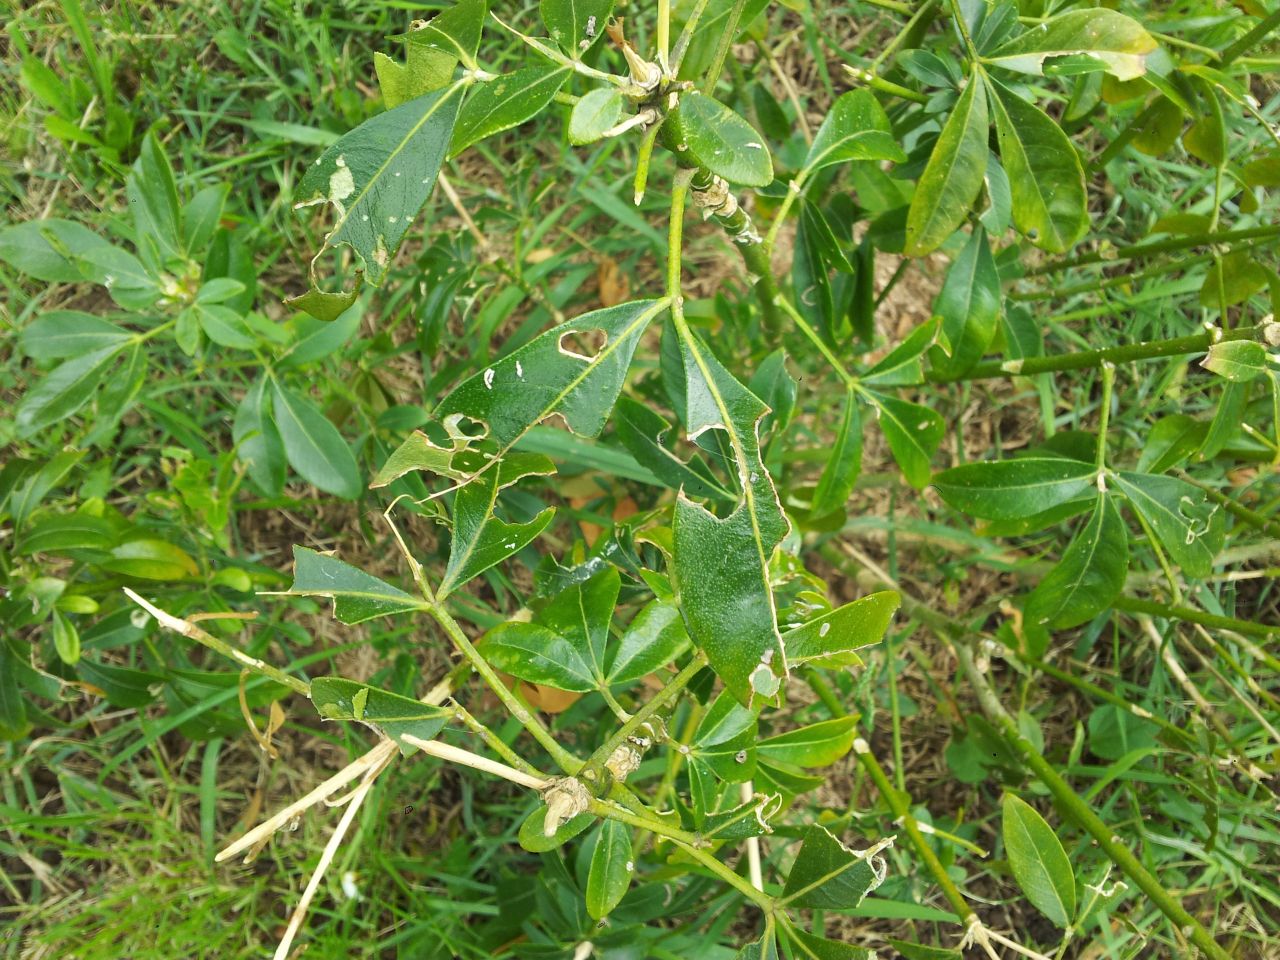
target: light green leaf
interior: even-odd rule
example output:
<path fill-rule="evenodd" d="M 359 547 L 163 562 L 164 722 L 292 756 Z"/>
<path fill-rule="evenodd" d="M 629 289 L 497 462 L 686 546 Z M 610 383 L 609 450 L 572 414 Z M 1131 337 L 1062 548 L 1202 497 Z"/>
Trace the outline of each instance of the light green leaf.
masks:
<path fill-rule="evenodd" d="M 781 810 L 783 803 L 782 796 L 776 793 L 767 795 L 756 793 L 751 800 L 725 811 L 707 814 L 699 830 L 701 837 L 710 840 L 740 840 L 773 833 L 771 823 Z"/>
<path fill-rule="evenodd" d="M 75 257 L 95 247 L 111 246 L 109 242 L 79 223 L 63 219 L 49 218 L 16 224 L 0 229 L 0 259 L 31 278 L 48 282 L 74 283 L 83 280 L 83 275 L 75 262 Z"/>
<path fill-rule="evenodd" d="M 249 350 L 257 346 L 257 341 L 250 331 L 242 316 L 234 310 L 224 306 L 197 304 L 191 308 L 198 316 L 201 328 L 210 341 L 216 344 L 233 349 Z"/>
<path fill-rule="evenodd" d="M 1039 109 L 993 79 L 989 85 L 1002 163 L 1008 174 L 1014 223 L 1035 245 L 1049 252 L 1064 252 L 1081 237 L 1088 225 L 1087 201 L 1083 167 L 1075 147 L 1059 126 Z"/>
<path fill-rule="evenodd" d="M 832 940 L 810 934 L 795 925 L 786 929 L 786 936 L 792 947 L 795 960 L 876 960 L 876 954 L 869 948 L 852 945 L 842 941 Z"/>
<path fill-rule="evenodd" d="M 604 32 L 605 25 L 614 7 L 614 0 L 539 0 L 542 19 L 550 34 L 567 54 L 578 59 Z"/>
<path fill-rule="evenodd" d="M 585 900 L 588 913 L 596 920 L 600 920 L 611 912 L 623 898 L 629 887 L 634 869 L 630 831 L 630 827 L 615 820 L 604 820 L 599 827 L 588 873 Z"/>
<path fill-rule="evenodd" d="M 894 939 L 888 939 L 889 944 L 902 955 L 903 960 L 964 960 L 960 950 L 948 948 L 942 948 L 911 943 Z"/>
<path fill-rule="evenodd" d="M 1188 577 L 1203 578 L 1211 575 L 1214 562 L 1223 545 L 1224 525 L 1223 511 L 1217 506 L 1209 504 L 1204 490 L 1178 478 L 1126 472 L 1111 475 L 1132 506 L 1145 520 L 1170 557 Z"/>
<path fill-rule="evenodd" d="M 939 319 L 935 316 L 919 325 L 885 356 L 864 373 L 861 379 L 864 384 L 878 386 L 894 386 L 919 384 L 924 378 L 923 354 L 936 342 L 940 329 Z"/>
<path fill-rule="evenodd" d="M 361 264 L 363 277 L 376 284 L 382 280 L 391 259 L 433 189 L 439 169 L 447 151 L 461 99 L 462 83 L 427 94 L 365 121 L 336 142 L 307 171 L 298 187 L 299 206 L 327 203 L 334 208 L 335 222 L 325 241 L 325 249 L 344 244 L 351 246 Z M 335 317 L 354 301 L 354 292 L 334 294 L 318 290 L 313 275 L 310 294 L 288 302 L 325 320 Z"/>
<path fill-rule="evenodd" d="M 841 606 L 788 631 L 782 636 L 789 660 L 796 663 L 811 662 L 820 667 L 845 665 L 857 656 L 851 652 L 880 642 L 900 603 L 900 596 L 894 591 L 881 591 Z"/>
<path fill-rule="evenodd" d="M 568 138 L 571 144 L 584 145 L 598 141 L 605 132 L 617 124 L 622 111 L 623 99 L 619 89 L 611 86 L 590 90 L 576 103 L 571 111 L 568 128 Z"/>
<path fill-rule="evenodd" d="M 691 441 L 709 430 L 723 430 L 743 493 L 737 507 L 726 517 L 717 517 L 682 494 L 675 505 L 673 568 L 690 636 L 728 687 L 744 705 L 756 697 L 773 698 L 788 670 L 779 633 L 770 575 L 770 559 L 790 527 L 759 450 L 759 425 L 769 408 L 733 377 L 692 333 L 679 339 L 686 381 L 686 422 Z"/>
<path fill-rule="evenodd" d="M 945 433 L 945 426 L 941 415 L 927 407 L 879 393 L 869 393 L 868 397 L 876 404 L 878 421 L 894 457 L 908 482 L 919 490 L 929 484 L 931 475 L 931 460 Z"/>
<path fill-rule="evenodd" d="M 76 357 L 114 346 L 120 346 L 133 337 L 132 333 L 100 317 L 74 310 L 56 310 L 43 313 L 39 319 L 25 327 L 19 335 L 19 347 L 28 357 L 39 362 Z"/>
<path fill-rule="evenodd" d="M 959 377 L 969 370 L 984 355 L 994 336 L 999 323 L 1001 308 L 1000 280 L 984 229 L 977 228 L 950 267 L 934 305 L 934 312 L 941 317 L 940 341 L 948 347 L 945 353 L 941 344 L 930 350 L 931 367 L 944 377 Z"/>
<path fill-rule="evenodd" d="M 814 824 L 808 828 L 799 854 L 786 881 L 781 902 L 785 905 L 796 908 L 849 909 L 857 906 L 868 893 L 880 885 L 887 873 L 887 864 L 878 852 L 893 843 L 891 839 L 882 840 L 863 851 L 851 851 L 822 826 Z"/>
<path fill-rule="evenodd" d="M 816 134 L 802 167 L 802 173 L 806 175 L 833 164 L 859 160 L 904 162 L 908 157 L 893 138 L 891 125 L 882 107 L 869 90 L 859 89 L 844 93 L 835 101 Z"/>
<path fill-rule="evenodd" d="M 1045 512 L 1084 495 L 1094 483 L 1098 470 L 1095 464 L 1065 458 L 1049 457 L 1025 457 L 1007 460 L 972 463 L 946 470 L 934 477 L 934 486 L 948 504 L 972 516 L 992 520 L 1013 520 Z"/>
<path fill-rule="evenodd" d="M 1065 629 L 1083 624 L 1108 608 L 1123 589 L 1128 570 L 1128 539 L 1125 525 L 1112 497 L 1105 493 L 1100 495 L 1093 514 L 1069 545 L 1058 564 L 1045 576 L 1027 599 L 1026 614 L 1029 623 L 1051 629 Z"/>
<path fill-rule="evenodd" d="M 586 437 L 598 436 L 620 391 L 640 337 L 653 318 L 667 307 L 666 301 L 633 301 L 582 315 L 549 330 L 461 384 L 440 402 L 434 413 L 447 430 L 464 418 L 483 424 L 488 436 L 500 446 L 493 460 L 477 470 L 473 477 L 487 470 L 535 425 L 553 413 L 559 413 L 573 432 Z M 601 333 L 605 343 L 595 343 Z"/>
<path fill-rule="evenodd" d="M 123 342 L 101 348 L 66 361 L 49 373 L 24 395 L 16 410 L 14 421 L 18 436 L 26 438 L 73 415 L 87 403 L 112 366 L 123 347 Z"/>
<path fill-rule="evenodd" d="M 55 650 L 60 660 L 66 664 L 73 665 L 79 661 L 81 649 L 80 635 L 74 624 L 60 610 L 55 610 L 53 615 L 52 628 L 52 633 Z"/>
<path fill-rule="evenodd" d="M 456 494 L 453 511 L 453 533 L 448 564 L 437 590 L 438 599 L 442 599 L 480 573 L 516 554 L 534 540 L 550 523 L 555 513 L 555 507 L 548 507 L 526 523 L 512 523 L 499 519 L 494 513 L 500 491 L 526 476 L 554 474 L 555 466 L 547 457 L 537 454 L 511 453 L 505 457 L 496 470 L 489 470 L 475 482 L 465 486 Z"/>
<path fill-rule="evenodd" d="M 1146 72 L 1146 56 L 1158 48 L 1156 42 L 1136 20 L 1105 8 L 1092 8 L 1065 12 L 1029 29 L 983 58 L 984 62 L 1017 72 L 1035 75 L 1043 75 L 1046 59 L 1084 54 L 1101 62 L 1120 82 L 1134 79 Z"/>
<path fill-rule="evenodd" d="M 278 428 L 288 462 L 303 479 L 324 491 L 348 499 L 356 499 L 361 493 L 359 469 L 350 448 L 336 428 L 310 401 L 272 380 L 272 402 L 275 423 Z"/>
<path fill-rule="evenodd" d="M 733 184 L 751 187 L 767 186 L 773 179 L 773 168 L 769 152 L 761 135 L 743 118 L 728 107 L 711 97 L 694 90 L 682 95 L 676 108 L 671 111 L 667 119 L 678 157 L 692 161 Z"/>
<path fill-rule="evenodd" d="M 129 252 L 109 244 L 96 245 L 75 255 L 74 259 L 83 277 L 106 288 L 112 299 L 120 306 L 130 310 L 146 310 L 159 300 L 162 292 L 158 283 L 138 258 Z"/>
<path fill-rule="evenodd" d="M 422 27 L 400 38 L 415 46 L 421 46 L 448 54 L 451 58 L 459 60 L 472 71 L 477 68 L 475 57 L 488 12 L 488 0 L 460 0 L 453 6 L 439 13 Z"/>
<path fill-rule="evenodd" d="M 824 467 L 812 499 L 811 514 L 815 519 L 844 508 L 851 494 L 861 469 L 862 445 L 862 423 L 859 402 L 856 392 L 850 387 L 845 394 L 842 416 L 827 463 Z"/>
<path fill-rule="evenodd" d="M 111 558 L 99 564 L 102 569 L 134 578 L 161 581 L 175 581 L 197 576 L 200 572 L 199 567 L 193 558 L 181 548 L 162 540 L 151 538 L 142 538 L 123 543 L 110 550 Z"/>
<path fill-rule="evenodd" d="M 805 767 L 819 767 L 828 766 L 847 754 L 851 748 L 856 734 L 857 716 L 850 715 L 802 727 L 762 740 L 757 747 L 758 755 L 777 762 L 783 762 Z"/>
<path fill-rule="evenodd" d="M 380 52 L 374 52 L 375 71 L 386 109 L 393 109 L 419 96 L 447 85 L 452 78 L 457 62 L 456 57 L 424 44 L 408 43 L 405 49 L 405 64 L 398 63 L 394 58 Z"/>
<path fill-rule="evenodd" d="M 334 557 L 295 544 L 293 550 L 295 565 L 290 594 L 327 597 L 333 601 L 334 617 L 351 626 L 377 617 L 424 609 L 424 601 Z"/>
<path fill-rule="evenodd" d="M 1006 853 L 1015 878 L 1030 902 L 1061 929 L 1069 926 L 1075 916 L 1076 904 L 1075 878 L 1070 862 L 1056 834 L 1040 815 L 1026 803 L 1012 794 L 1006 794 L 1002 806 L 1002 830 Z"/>
<path fill-rule="evenodd" d="M 974 71 L 935 144 L 925 169 L 919 180 L 907 217 L 905 253 L 909 256 L 923 256 L 940 246 L 963 221 L 982 187 L 989 153 L 988 145 L 989 125 L 987 98 L 981 73 Z"/>
<path fill-rule="evenodd" d="M 553 65 L 538 65 L 500 76 L 476 87 L 463 105 L 456 123 L 450 148 L 450 156 L 454 157 L 476 142 L 501 131 L 514 127 L 530 119 L 546 107 L 568 78 L 570 71 L 568 67 Z"/>
<path fill-rule="evenodd" d="M 7 643 L 0 643 L 0 740 L 18 740 L 24 736 L 32 725 L 27 721 L 26 706 L 18 684 L 19 663 L 16 654 L 12 651 Z"/>
<path fill-rule="evenodd" d="M 630 623 L 609 660 L 606 682 L 611 685 L 630 682 L 650 674 L 671 662 L 688 640 L 678 606 L 670 601 L 654 600 L 644 607 Z"/>
<path fill-rule="evenodd" d="M 133 218 L 140 251 L 145 251 L 147 245 L 152 245 L 161 257 L 154 265 L 162 268 L 164 260 L 174 258 L 182 252 L 181 210 L 173 172 L 165 152 L 153 130 L 143 138 L 138 157 L 126 181 L 126 195 Z"/>
<path fill-rule="evenodd" d="M 1210 346 L 1207 356 L 1201 361 L 1201 365 L 1229 381 L 1240 383 L 1250 381 L 1266 372 L 1268 356 L 1264 347 L 1259 342 L 1244 340 L 1221 341 Z"/>
<path fill-rule="evenodd" d="M 428 704 L 362 683 L 338 677 L 321 677 L 310 681 L 310 697 L 317 711 L 325 719 L 356 721 L 375 727 L 398 744 L 404 756 L 413 753 L 417 748 L 402 741 L 403 735 L 408 734 L 423 740 L 433 740 L 452 716 L 452 710 Z"/>
<path fill-rule="evenodd" d="M 239 459 L 248 466 L 249 475 L 257 486 L 269 495 L 277 496 L 282 492 L 287 469 L 283 442 L 273 419 L 271 407 L 271 393 L 266 390 L 266 377 L 260 377 L 246 392 L 236 410 L 232 431 Z"/>
<path fill-rule="evenodd" d="M 772 915 L 766 915 L 764 931 L 759 939 L 746 945 L 735 955 L 734 960 L 779 960 L 779 954 L 776 941 L 775 922 Z"/>

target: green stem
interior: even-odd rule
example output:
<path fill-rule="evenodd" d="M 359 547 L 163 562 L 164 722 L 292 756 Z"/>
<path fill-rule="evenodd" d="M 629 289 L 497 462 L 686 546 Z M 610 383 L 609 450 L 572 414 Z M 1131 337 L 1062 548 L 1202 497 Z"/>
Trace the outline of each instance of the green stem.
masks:
<path fill-rule="evenodd" d="M 1107 436 L 1115 375 L 1115 365 L 1108 361 L 1104 361 L 1101 366 L 1103 384 L 1098 432 L 1096 467 L 1102 471 L 1106 466 Z"/>
<path fill-rule="evenodd" d="M 1209 498 L 1220 505 L 1230 513 L 1251 526 L 1274 537 L 1280 538 L 1280 523 L 1242 505 L 1223 493 L 1182 473 L 1181 477 L 1204 491 Z"/>
<path fill-rule="evenodd" d="M 1237 241 L 1280 235 L 1280 225 L 1264 226 L 1190 236 L 1121 246 L 1108 251 L 1099 251 L 1049 262 L 1028 271 L 1024 276 L 1028 277 L 1037 276 L 1080 266 L 1101 263 L 1111 263 L 1164 253 L 1174 252 L 1194 247 L 1227 244 Z"/>
<path fill-rule="evenodd" d="M 1280 627 L 1271 627 L 1231 617 L 1213 614 L 1181 605 L 1166 604 L 1137 598 L 1123 596 L 1116 599 L 1112 604 L 1115 609 L 1130 613 L 1139 613 L 1169 619 L 1176 619 L 1199 624 L 1203 626 L 1232 631 L 1250 636 L 1265 638 L 1280 635 Z"/>
<path fill-rule="evenodd" d="M 722 72 L 729 51 L 738 31 L 742 13 L 745 7 L 745 0 L 734 0 L 734 4 L 729 13 L 718 42 L 711 68 L 704 79 L 702 92 L 709 95 L 713 94 Z"/>
<path fill-rule="evenodd" d="M 814 345 L 848 387 L 856 387 L 856 379 L 844 366 L 821 337 L 790 302 L 782 297 L 778 297 L 776 302 Z"/>
<path fill-rule="evenodd" d="M 1188 937 L 1210 960 L 1231 960 L 1230 956 L 1205 929 L 1119 839 L 1112 829 L 1096 815 L 1086 802 L 1075 793 L 1036 746 L 1022 734 L 1013 718 L 1004 708 L 984 674 L 978 669 L 972 653 L 964 643 L 956 643 L 955 650 L 959 662 L 977 697 L 983 712 L 998 728 L 1026 765 L 1051 793 L 1059 810 L 1091 836 L 1108 857 L 1138 886 L 1184 937 Z"/>
<path fill-rule="evenodd" d="M 509 765 L 525 773 L 543 780 L 552 779 L 549 775 L 530 764 L 490 729 L 476 718 L 459 703 L 455 700 L 452 707 L 456 717 L 467 727 L 476 734 Z M 471 665 L 465 664 L 469 671 Z"/>
<path fill-rule="evenodd" d="M 1005 361 L 995 360 L 979 363 L 961 376 L 947 376 L 931 372 L 926 375 L 926 382 L 933 383 L 963 382 L 1012 376 L 1031 376 L 1036 374 L 1101 367 L 1104 363 L 1120 364 L 1149 359 L 1202 352 L 1215 342 L 1256 339 L 1259 335 L 1259 328 L 1243 327 L 1227 331 L 1206 332 L 1168 340 L 1152 341 L 1094 350 Z"/>
<path fill-rule="evenodd" d="M 1280 8 L 1277 8 L 1256 24 L 1248 31 L 1222 51 L 1218 68 L 1224 68 L 1247 51 L 1255 44 L 1264 38 L 1280 24 Z"/>

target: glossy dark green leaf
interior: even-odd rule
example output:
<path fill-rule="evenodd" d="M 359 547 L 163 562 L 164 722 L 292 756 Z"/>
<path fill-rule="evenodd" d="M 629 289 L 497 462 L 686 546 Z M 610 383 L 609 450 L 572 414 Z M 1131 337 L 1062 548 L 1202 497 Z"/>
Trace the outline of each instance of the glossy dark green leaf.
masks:
<path fill-rule="evenodd" d="M 561 823 L 552 836 L 548 837 L 545 832 L 545 817 L 547 810 L 546 804 L 541 804 L 522 822 L 518 835 L 518 842 L 523 849 L 536 853 L 546 852 L 556 849 L 583 832 L 597 819 L 589 813 L 582 813 Z"/>
<path fill-rule="evenodd" d="M 450 148 L 450 157 L 456 156 L 473 144 L 496 133 L 516 126 L 532 118 L 546 107 L 568 78 L 570 71 L 568 67 L 556 65 L 539 65 L 499 76 L 488 82 L 475 86 L 463 105 L 457 119 Z"/>
<path fill-rule="evenodd" d="M 921 256 L 935 250 L 957 229 L 969 212 L 982 186 L 988 155 L 989 118 L 985 85 L 979 72 L 973 72 L 934 146 L 927 165 L 917 184 L 907 218 L 905 251 L 908 256 Z"/>
<path fill-rule="evenodd" d="M 687 496 L 716 499 L 732 499 L 733 495 L 721 484 L 700 456 L 693 454 L 688 462 L 681 460 L 670 447 L 674 442 L 672 425 L 650 407 L 624 396 L 618 399 L 614 415 L 614 425 L 618 438 L 637 461 L 652 472 L 666 486 L 675 490 L 683 490 Z"/>
<path fill-rule="evenodd" d="M 431 193 L 450 142 L 461 99 L 462 85 L 456 84 L 446 89 L 428 93 L 364 122 L 341 138 L 308 168 L 296 190 L 300 205 L 331 204 L 336 219 L 325 241 L 325 249 L 348 244 L 357 256 L 365 277 L 375 284 L 381 281 L 396 250 Z M 354 300 L 354 293 L 324 295 L 312 282 L 313 293 L 342 301 L 323 311 L 322 319 L 332 319 Z M 318 304 L 318 296 L 294 304 L 311 312 Z"/>
<path fill-rule="evenodd" d="M 1069 248 L 1082 236 L 1088 225 L 1087 202 L 1083 168 L 1075 147 L 1058 125 L 1039 109 L 993 79 L 989 85 L 1002 163 L 1007 173 L 1011 192 L 1013 221 L 1019 230 L 1038 247 L 1050 252 L 1062 252 Z"/>
<path fill-rule="evenodd" d="M 361 722 L 374 727 L 396 742 L 405 755 L 413 753 L 417 748 L 401 741 L 405 734 L 424 740 L 433 740 L 453 715 L 450 709 L 431 705 L 365 684 L 339 677 L 321 677 L 310 681 L 310 697 L 317 711 L 325 719 Z"/>
<path fill-rule="evenodd" d="M 944 377 L 958 377 L 965 373 L 984 355 L 998 328 L 1001 307 L 1000 280 L 984 229 L 974 229 L 969 241 L 951 265 L 934 305 L 934 312 L 941 317 L 939 344 L 930 351 L 931 367 Z"/>
<path fill-rule="evenodd" d="M 607 681 L 610 685 L 630 682 L 641 678 L 670 663 L 688 640 L 678 606 L 667 600 L 654 600 L 643 608 L 630 623 L 608 660 Z"/>
<path fill-rule="evenodd" d="M 806 831 L 801 849 L 786 881 L 781 903 L 793 908 L 850 909 L 858 906 L 869 892 L 879 886 L 887 873 L 887 864 L 878 852 L 890 844 L 891 840 L 881 841 L 862 851 L 853 851 L 846 847 L 824 827 L 814 824 Z"/>
<path fill-rule="evenodd" d="M 1027 599 L 1026 618 L 1033 624 L 1053 629 L 1065 629 L 1085 623 L 1109 607 L 1123 589 L 1128 570 L 1128 539 L 1125 525 L 1112 496 L 1101 494 L 1092 516 L 1072 540 L 1059 562 L 1042 580 Z"/>
<path fill-rule="evenodd" d="M 900 595 L 894 591 L 880 591 L 843 605 L 786 632 L 782 637 L 789 659 L 796 663 L 811 662 L 816 666 L 840 666 L 857 661 L 854 651 L 880 642 L 900 604 Z"/>
<path fill-rule="evenodd" d="M 761 740 L 757 746 L 758 755 L 772 761 L 792 764 L 802 767 L 821 767 L 828 766 L 847 754 L 852 747 L 856 732 L 857 716 L 850 715 L 801 727 Z"/>
<path fill-rule="evenodd" d="M 774 551 L 790 528 L 770 477 L 760 457 L 758 425 L 769 408 L 736 380 L 695 336 L 681 337 L 681 350 L 686 380 L 686 422 L 691 440 L 711 430 L 723 431 L 743 492 L 735 510 L 720 518 L 683 495 L 678 498 L 673 522 L 674 540 L 673 568 L 690 636 L 734 695 L 745 705 L 756 697 L 773 698 L 787 672 L 771 587 L 770 562 Z"/>
<path fill-rule="evenodd" d="M 984 62 L 1017 72 L 1036 75 L 1044 72 L 1045 60 L 1083 54 L 1102 62 L 1113 76 L 1122 81 L 1134 79 L 1146 72 L 1146 57 L 1158 48 L 1156 42 L 1138 21 L 1109 9 L 1099 7 L 1070 11 L 1053 17 L 1027 30 L 982 58 Z"/>
<path fill-rule="evenodd" d="M 422 46 L 448 55 L 453 59 L 459 60 L 470 69 L 476 69 L 475 56 L 488 12 L 488 0 L 460 0 L 452 6 L 439 13 L 422 27 L 403 37 L 412 46 Z"/>
<path fill-rule="evenodd" d="M 797 926 L 792 926 L 786 930 L 786 936 L 791 946 L 795 960 L 876 960 L 876 955 L 870 948 L 855 946 L 843 941 L 833 940 L 810 934 Z"/>
<path fill-rule="evenodd" d="M 271 392 L 266 389 L 266 377 L 260 377 L 246 392 L 236 410 L 232 430 L 232 436 L 237 445 L 237 457 L 247 465 L 249 474 L 255 484 L 267 494 L 275 496 L 282 492 L 287 470 L 284 445 L 274 421 L 271 405 Z"/>
<path fill-rule="evenodd" d="M 1147 432 L 1146 440 L 1136 466 L 1136 471 L 1140 473 L 1161 474 L 1185 461 L 1200 449 L 1205 440 L 1209 424 L 1185 414 L 1172 414 L 1157 421 Z"/>
<path fill-rule="evenodd" d="M 623 105 L 623 96 L 617 88 L 610 86 L 590 90 L 576 103 L 571 111 L 568 128 L 568 137 L 571 144 L 584 145 L 596 142 L 607 131 L 618 123 Z"/>
<path fill-rule="evenodd" d="M 356 499 L 361 493 L 360 471 L 350 448 L 337 429 L 310 401 L 272 380 L 272 406 L 274 423 L 278 429 L 289 464 L 305 480 L 323 491 L 348 499 Z"/>
<path fill-rule="evenodd" d="M 618 904 L 627 892 L 634 870 L 630 827 L 616 820 L 605 820 L 600 824 L 589 868 L 585 896 L 587 911 L 593 918 L 598 920 L 608 915 Z"/>
<path fill-rule="evenodd" d="M 751 778 L 756 761 L 757 720 L 753 712 L 741 706 L 731 694 L 724 692 L 715 700 L 700 722 L 691 745 L 690 762 L 702 765 L 721 779 L 730 782 L 741 782 Z"/>
<path fill-rule="evenodd" d="M 1214 562 L 1223 545 L 1225 523 L 1222 508 L 1208 502 L 1205 492 L 1193 484 L 1174 477 L 1122 472 L 1112 476 L 1130 504 L 1145 520 L 1172 560 L 1188 577 L 1201 578 L 1211 575 Z"/>
<path fill-rule="evenodd" d="M 562 690 L 584 693 L 596 689 L 597 683 L 592 666 L 585 654 L 557 632 L 540 624 L 509 622 L 498 626 L 486 635 L 481 651 L 486 660 L 498 669 L 520 679 Z"/>
<path fill-rule="evenodd" d="M 1040 814 L 1019 798 L 1006 793 L 1002 806 L 1002 831 L 1006 854 L 1015 878 L 1030 902 L 1056 925 L 1061 928 L 1067 928 L 1075 917 L 1076 899 L 1074 871 L 1058 837 Z"/>
<path fill-rule="evenodd" d="M 110 370 L 123 347 L 121 342 L 76 357 L 62 363 L 24 394 L 13 418 L 19 437 L 30 437 L 40 431 L 73 415 L 87 403 Z"/>
<path fill-rule="evenodd" d="M 924 375 L 923 355 L 937 340 L 940 328 L 939 319 L 935 316 L 919 325 L 861 377 L 862 383 L 878 387 L 914 385 L 923 382 Z"/>
<path fill-rule="evenodd" d="M 861 470 L 862 444 L 862 423 L 858 396 L 854 390 L 846 389 L 841 419 L 828 460 L 821 475 L 813 496 L 811 511 L 813 517 L 820 517 L 844 508 L 851 494 Z"/>
<path fill-rule="evenodd" d="M 296 545 L 293 549 L 295 563 L 293 583 L 288 591 L 293 594 L 328 597 L 333 601 L 335 618 L 348 625 L 360 623 L 373 618 L 422 609 L 425 602 L 335 557 Z"/>
<path fill-rule="evenodd" d="M 698 164 L 732 184 L 751 187 L 767 186 L 773 179 L 773 165 L 762 136 L 744 119 L 728 107 L 711 97 L 694 90 L 684 93 L 666 121 L 676 142 L 678 155 Z"/>
<path fill-rule="evenodd" d="M 28 357 L 39 362 L 75 357 L 114 346 L 120 346 L 134 336 L 131 332 L 97 316 L 73 310 L 56 310 L 43 313 L 38 319 L 24 328 L 19 335 L 19 347 Z"/>
<path fill-rule="evenodd" d="M 806 175 L 833 164 L 859 160 L 903 162 L 908 158 L 893 137 L 890 122 L 882 107 L 869 90 L 857 89 L 843 94 L 836 99 L 815 135 L 802 167 Z"/>
<path fill-rule="evenodd" d="M 1093 485 L 1098 471 L 1094 464 L 1064 458 L 1024 457 L 1007 460 L 971 463 L 943 471 L 934 477 L 934 486 L 948 504 L 972 516 L 992 520 L 1013 520 L 1045 512 L 1079 497 Z"/>
<path fill-rule="evenodd" d="M 876 406 L 877 421 L 904 476 L 912 486 L 921 489 L 929 484 L 931 475 L 931 460 L 945 433 L 945 426 L 941 415 L 927 407 L 884 394 L 869 394 Z"/>
<path fill-rule="evenodd" d="M 510 453 L 497 467 L 461 489 L 455 497 L 453 511 L 453 530 L 449 560 L 436 594 L 440 600 L 479 574 L 524 549 L 548 526 L 555 514 L 555 507 L 546 508 L 526 523 L 505 521 L 494 514 L 500 491 L 527 476 L 545 476 L 555 473 L 554 463 L 540 454 Z"/>
<path fill-rule="evenodd" d="M 1229 381 L 1240 383 L 1247 382 L 1265 373 L 1268 368 L 1268 354 L 1262 344 L 1255 341 L 1236 340 L 1218 342 L 1211 346 L 1206 357 L 1201 361 L 1201 365 Z"/>
<path fill-rule="evenodd" d="M 613 10 L 615 0 L 539 0 L 542 19 L 550 34 L 565 52 L 577 59 L 604 33 L 605 24 Z"/>

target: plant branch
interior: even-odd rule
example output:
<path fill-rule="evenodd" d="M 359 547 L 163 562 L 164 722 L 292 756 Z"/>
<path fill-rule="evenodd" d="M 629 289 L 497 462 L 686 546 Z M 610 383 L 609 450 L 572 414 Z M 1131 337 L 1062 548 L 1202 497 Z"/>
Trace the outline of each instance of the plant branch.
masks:
<path fill-rule="evenodd" d="M 1218 232 L 1126 245 L 1048 262 L 1025 272 L 1024 277 L 1033 277 L 1081 266 L 1102 263 L 1113 263 L 1203 246 L 1229 244 L 1233 242 L 1280 235 L 1280 225 L 1265 226 Z"/>

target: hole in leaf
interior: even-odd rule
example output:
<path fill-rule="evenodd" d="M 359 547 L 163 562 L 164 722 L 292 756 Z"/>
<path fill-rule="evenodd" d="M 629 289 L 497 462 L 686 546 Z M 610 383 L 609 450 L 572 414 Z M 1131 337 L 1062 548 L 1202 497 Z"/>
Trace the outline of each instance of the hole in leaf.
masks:
<path fill-rule="evenodd" d="M 560 336 L 558 347 L 562 354 L 586 361 L 594 360 L 607 343 L 607 335 L 603 330 L 597 329 L 590 330 L 574 330 L 566 332 Z"/>

